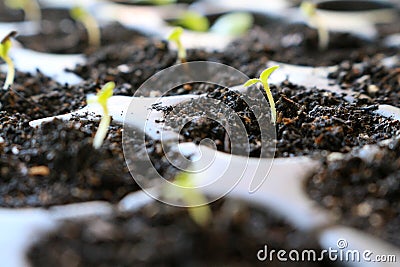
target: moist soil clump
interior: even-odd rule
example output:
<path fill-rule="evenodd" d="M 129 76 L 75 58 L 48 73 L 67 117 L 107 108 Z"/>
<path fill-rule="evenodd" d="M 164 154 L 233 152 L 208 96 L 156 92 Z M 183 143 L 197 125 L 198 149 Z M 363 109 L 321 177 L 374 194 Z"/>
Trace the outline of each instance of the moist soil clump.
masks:
<path fill-rule="evenodd" d="M 337 70 L 329 74 L 328 77 L 338 84 L 344 89 L 350 89 L 358 93 L 358 98 L 367 98 L 379 104 L 387 104 L 400 107 L 400 64 L 398 63 L 390 67 L 385 66 L 382 61 L 376 58 L 372 58 L 357 64 L 353 64 L 348 61 L 344 61 L 339 65 Z"/>
<path fill-rule="evenodd" d="M 339 152 L 350 152 L 352 147 L 362 146 L 366 144 L 372 144 L 399 134 L 400 122 L 382 117 L 373 113 L 377 109 L 377 105 L 362 105 L 358 103 L 350 103 L 341 95 L 324 90 L 307 88 L 286 82 L 278 86 L 270 86 L 276 103 L 277 113 L 276 137 L 275 144 L 277 157 L 284 157 L 319 154 L 324 151 Z M 166 124 L 181 134 L 184 141 L 198 143 L 205 138 L 209 138 L 215 141 L 218 150 L 231 153 L 233 146 L 240 146 L 244 144 L 227 144 L 226 132 L 223 126 L 214 120 L 208 119 L 204 116 L 205 112 L 204 103 L 209 102 L 208 98 L 219 100 L 224 105 L 231 107 L 240 117 L 241 122 L 245 125 L 250 146 L 238 148 L 239 154 L 245 155 L 249 154 L 254 157 L 260 157 L 261 141 L 259 123 L 270 123 L 269 107 L 258 106 L 250 107 L 243 102 L 243 95 L 225 88 L 222 88 L 207 94 L 207 96 L 177 105 L 167 112 L 165 118 Z M 260 118 L 265 117 L 264 121 L 256 121 L 252 110 L 256 110 L 262 114 Z M 245 95 L 252 97 L 252 88 Z M 212 110 L 211 113 L 217 114 L 219 110 Z"/>
<path fill-rule="evenodd" d="M 78 222 L 66 221 L 54 232 L 44 238 L 30 249 L 28 256 L 32 266 L 143 266 L 153 265 L 172 266 L 200 266 L 211 265 L 248 266 L 264 266 L 265 262 L 257 260 L 257 252 L 267 244 L 268 250 L 275 249 L 296 250 L 315 249 L 317 254 L 321 251 L 315 239 L 308 234 L 296 230 L 271 212 L 263 212 L 232 200 L 226 200 L 210 204 L 213 211 L 213 219 L 210 225 L 206 227 L 201 227 L 194 223 L 188 215 L 185 209 L 174 207 L 157 202 L 145 206 L 135 213 L 122 214 L 109 218 L 97 218 L 85 220 Z M 328 260 L 309 262 L 279 262 L 275 257 L 273 261 L 268 261 L 268 266 L 332 266 Z"/>
<path fill-rule="evenodd" d="M 344 159 L 325 162 L 325 167 L 319 172 L 308 180 L 306 188 L 310 197 L 326 208 L 332 211 L 337 217 L 340 223 L 363 230 L 384 239 L 397 246 L 400 246 L 400 236 L 398 235 L 400 224 L 400 199 L 399 195 L 400 185 L 400 139 L 392 141 L 387 147 L 382 148 L 370 159 L 361 157 L 357 155 L 346 155 Z"/>

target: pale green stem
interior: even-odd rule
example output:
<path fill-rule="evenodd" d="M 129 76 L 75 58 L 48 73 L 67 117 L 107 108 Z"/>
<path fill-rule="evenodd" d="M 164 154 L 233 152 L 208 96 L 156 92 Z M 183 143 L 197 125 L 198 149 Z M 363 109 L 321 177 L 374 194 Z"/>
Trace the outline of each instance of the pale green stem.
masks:
<path fill-rule="evenodd" d="M 313 23 L 317 29 L 318 34 L 319 48 L 322 51 L 326 50 L 328 48 L 329 42 L 329 31 L 326 26 L 323 20 L 316 14 L 312 17 Z"/>
<path fill-rule="evenodd" d="M 199 206 L 195 206 L 207 202 L 204 196 L 199 192 L 197 191 L 200 189 L 194 189 L 184 188 L 183 190 L 182 197 L 183 199 L 186 204 L 191 206 L 193 207 L 188 207 L 188 211 L 190 216 L 197 224 L 201 226 L 205 226 L 210 222 L 212 217 L 212 213 L 210 208 L 209 206 L 205 204 Z"/>
<path fill-rule="evenodd" d="M 275 125 L 276 121 L 276 109 L 274 100 L 269 86 L 268 83 L 264 83 L 264 82 L 262 83 L 268 98 L 269 103 L 272 111 L 272 116 L 273 122 Z"/>
<path fill-rule="evenodd" d="M 10 57 L 6 56 L 8 57 L 4 57 L 3 59 L 6 63 L 8 67 L 8 69 L 5 83 L 4 84 L 3 89 L 7 89 L 12 85 L 14 81 L 15 71 L 14 65 Z"/>
<path fill-rule="evenodd" d="M 107 134 L 111 119 L 112 118 L 108 115 L 103 115 L 100 122 L 98 129 L 95 135 L 93 143 L 93 147 L 96 149 L 99 149 L 103 143 L 104 140 Z"/>
<path fill-rule="evenodd" d="M 178 51 L 178 57 L 181 63 L 185 63 L 186 61 L 187 53 L 186 55 L 186 50 L 182 44 L 183 43 L 179 40 L 175 43 L 177 43 Z"/>
<path fill-rule="evenodd" d="M 26 20 L 35 21 L 41 21 L 41 10 L 39 5 L 37 1 L 35 0 L 30 0 L 32 1 L 27 1 L 26 7 L 25 7 L 24 11 L 26 18 Z"/>
<path fill-rule="evenodd" d="M 89 41 L 88 41 L 90 46 L 95 47 L 100 47 L 101 43 L 101 34 L 100 29 L 95 19 L 91 17 L 86 17 L 82 19 L 82 23 L 83 23 L 87 31 Z"/>

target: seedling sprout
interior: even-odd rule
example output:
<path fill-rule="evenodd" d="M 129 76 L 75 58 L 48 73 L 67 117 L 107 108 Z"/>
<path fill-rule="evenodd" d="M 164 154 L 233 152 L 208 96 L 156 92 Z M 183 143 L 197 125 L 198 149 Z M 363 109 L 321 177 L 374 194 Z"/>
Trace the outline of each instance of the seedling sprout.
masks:
<path fill-rule="evenodd" d="M 168 40 L 176 43 L 178 50 L 178 58 L 182 64 L 186 62 L 186 50 L 183 45 L 181 41 L 181 36 L 183 32 L 183 28 L 181 27 L 175 27 L 171 33 L 168 37 Z"/>
<path fill-rule="evenodd" d="M 272 113 L 272 117 L 274 124 L 276 121 L 276 111 L 275 104 L 269 85 L 268 80 L 270 76 L 275 70 L 279 68 L 279 66 L 273 66 L 269 68 L 268 68 L 261 73 L 259 78 L 256 78 L 248 80 L 243 86 L 246 87 L 253 85 L 257 83 L 261 83 L 266 93 L 271 107 Z"/>
<path fill-rule="evenodd" d="M 100 122 L 98 129 L 95 135 L 93 143 L 93 147 L 96 149 L 100 148 L 107 134 L 111 119 L 107 105 L 108 100 L 113 94 L 113 90 L 115 87 L 115 82 L 107 82 L 95 96 L 92 95 L 88 96 L 88 101 L 87 99 L 88 104 L 96 103 L 100 105 L 103 111 L 103 115 Z"/>
<path fill-rule="evenodd" d="M 306 1 L 301 4 L 300 8 L 307 18 L 309 22 L 309 24 L 314 26 L 317 28 L 319 41 L 319 49 L 322 50 L 326 50 L 328 46 L 329 42 L 329 32 L 322 18 L 317 14 L 316 10 L 316 6 L 315 4 L 308 1 Z"/>
<path fill-rule="evenodd" d="M 5 82 L 3 86 L 3 89 L 7 89 L 12 85 L 14 81 L 15 71 L 14 64 L 8 54 L 11 47 L 12 46 L 11 37 L 14 37 L 17 33 L 16 31 L 12 31 L 6 36 L 3 39 L 0 43 L 0 56 L 6 63 L 8 67 L 7 75 L 6 78 Z"/>
<path fill-rule="evenodd" d="M 189 172 L 180 172 L 176 177 L 173 183 L 175 186 L 173 192 L 165 192 L 170 197 L 177 197 L 182 199 L 185 204 L 189 207 L 188 210 L 189 215 L 195 223 L 201 226 L 206 226 L 211 220 L 212 216 L 212 212 L 210 208 L 207 204 L 207 199 L 197 188 L 196 189 L 191 176 Z M 179 189 L 175 190 L 177 186 Z"/>
<path fill-rule="evenodd" d="M 84 8 L 80 7 L 75 7 L 70 10 L 70 14 L 73 19 L 82 23 L 86 29 L 88 36 L 89 41 L 89 45 L 93 47 L 99 47 L 101 43 L 101 35 L 99 26 L 95 18 L 92 16 Z"/>
<path fill-rule="evenodd" d="M 37 1 L 35 0 L 5 0 L 5 4 L 8 8 L 13 9 L 20 9 L 24 11 L 25 17 L 26 20 L 35 21 L 40 21 L 41 19 L 41 10 L 39 5 Z"/>

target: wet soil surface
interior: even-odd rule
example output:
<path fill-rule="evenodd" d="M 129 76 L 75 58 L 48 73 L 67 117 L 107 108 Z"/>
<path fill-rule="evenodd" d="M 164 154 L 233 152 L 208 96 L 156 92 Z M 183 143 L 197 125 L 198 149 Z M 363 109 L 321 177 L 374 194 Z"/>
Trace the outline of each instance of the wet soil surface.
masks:
<path fill-rule="evenodd" d="M 279 262 L 275 257 L 273 262 L 260 262 L 257 258 L 257 252 L 267 244 L 269 250 L 313 249 L 321 251 L 314 238 L 306 233 L 299 232 L 270 212 L 263 212 L 257 209 L 248 207 L 241 202 L 231 201 L 220 201 L 211 205 L 213 212 L 213 219 L 210 225 L 204 228 L 199 226 L 192 221 L 185 209 L 173 207 L 159 203 L 149 204 L 134 213 L 117 215 L 110 218 L 98 218 L 90 219 L 79 222 L 65 222 L 55 232 L 48 235 L 30 249 L 28 256 L 33 266 L 147 266 L 196 266 L 215 265 L 244 266 L 263 266 L 268 263 L 268 266 L 331 266 L 332 264 L 326 260 L 319 262 Z"/>
<path fill-rule="evenodd" d="M 85 105 L 86 101 L 85 91 L 89 91 L 96 92 L 96 86 L 88 87 L 86 90 L 79 86 L 70 86 L 67 84 L 60 84 L 39 72 L 32 74 L 16 71 L 14 84 L 7 90 L 0 89 L 0 106 L 2 111 L 6 111 L 11 114 L 20 113 L 25 115 L 32 120 L 35 119 L 67 113 Z M 1 88 L 2 87 L 6 74 L 4 73 L 0 73 Z"/>
<path fill-rule="evenodd" d="M 146 80 L 157 72 L 175 64 L 176 62 L 176 57 L 175 53 L 168 50 L 166 43 L 160 41 L 148 40 L 143 40 L 143 42 L 135 45 L 119 44 L 109 46 L 103 49 L 98 50 L 88 57 L 87 63 L 78 66 L 72 71 L 87 81 L 93 81 L 99 83 L 104 83 L 110 81 L 114 81 L 118 84 L 129 84 L 133 87 L 126 95 L 132 95 L 142 84 Z"/>
<path fill-rule="evenodd" d="M 397 53 L 397 49 L 385 47 L 381 39 L 369 41 L 347 33 L 331 33 L 329 46 L 327 50 L 321 52 L 318 48 L 318 38 L 317 31 L 302 24 L 278 24 L 274 23 L 265 27 L 256 27 L 245 36 L 234 42 L 225 50 L 225 54 L 233 53 L 238 60 L 242 60 L 253 58 L 253 62 L 265 58 L 280 62 L 299 65 L 316 66 L 328 66 L 338 64 L 344 60 L 349 60 L 352 62 L 361 62 L 364 58 L 379 54 L 383 54 L 387 56 L 393 55 Z"/>
<path fill-rule="evenodd" d="M 23 122 L 16 116 L 2 116 L 2 138 L 6 141 L 2 143 L 0 194 L 0 206 L 9 207 L 46 206 L 93 200 L 106 200 L 115 203 L 128 193 L 138 189 L 126 168 L 121 145 L 121 129 L 117 127 L 111 127 L 106 140 L 101 148 L 97 150 L 92 147 L 92 140 L 98 123 L 85 123 L 73 122 L 69 123 L 58 121 L 45 124 L 40 129 L 29 129 L 27 122 Z M 15 122 L 19 123 L 19 128 L 15 129 Z"/>
<path fill-rule="evenodd" d="M 73 20 L 70 16 L 68 10 L 64 9 L 43 9 L 43 19 L 41 23 L 41 33 L 29 36 L 18 36 L 17 40 L 22 43 L 25 47 L 36 51 L 49 53 L 64 54 L 90 53 L 98 48 L 90 47 L 89 48 L 87 31 L 81 23 Z M 143 36 L 136 31 L 125 28 L 120 24 L 116 22 L 102 26 L 101 27 L 101 45 L 106 46 L 115 43 L 123 43 L 127 44 L 132 43 Z"/>
<path fill-rule="evenodd" d="M 275 137 L 266 135 L 269 148 L 276 146 L 276 152 L 275 156 L 280 157 L 320 154 L 327 151 L 338 152 L 349 152 L 354 147 L 375 143 L 381 140 L 390 138 L 400 133 L 400 122 L 396 120 L 390 120 L 374 114 L 377 106 L 365 100 L 360 100 L 352 104 L 346 101 L 344 96 L 323 90 L 306 88 L 285 82 L 278 86 L 271 86 L 276 104 L 277 111 L 276 140 L 268 140 Z M 230 153 L 235 148 L 238 154 L 245 155 L 249 154 L 254 157 L 260 157 L 261 137 L 259 123 L 270 123 L 269 109 L 261 104 L 254 100 L 254 106 L 247 105 L 242 94 L 234 92 L 225 88 L 220 88 L 199 99 L 192 100 L 167 110 L 165 117 L 166 123 L 182 135 L 184 141 L 199 143 L 203 138 L 212 138 L 219 150 Z M 214 119 L 207 119 L 207 115 L 223 112 L 221 106 L 227 106 L 237 113 L 247 132 L 247 136 L 250 146 L 244 147 L 243 142 L 230 144 L 224 128 L 224 123 L 219 123 Z M 259 89 L 254 88 L 245 93 L 246 97 L 252 98 Z M 241 134 L 237 123 L 231 131 Z M 254 111 L 262 115 L 254 117 Z M 215 99 L 220 102 L 210 102 L 210 99 Z M 214 103 L 207 107 L 206 103 Z"/>
<path fill-rule="evenodd" d="M 17 71 L 15 77 L 14 83 L 9 90 L 0 89 L 0 110 L 8 112 L 12 114 L 19 113 L 23 114 L 32 120 L 56 115 L 65 114 L 85 106 L 87 94 L 95 94 L 105 84 L 101 84 L 90 82 L 85 82 L 75 85 L 61 84 L 53 80 L 39 71 L 33 74 Z M 119 95 L 127 95 L 131 87 L 127 84 L 122 84 L 115 87 L 114 94 Z M 0 86 L 2 87 L 6 77 L 6 73 L 0 73 Z"/>
<path fill-rule="evenodd" d="M 348 61 L 342 62 L 339 66 L 338 70 L 329 74 L 329 78 L 344 89 L 350 89 L 360 94 L 358 97 L 368 98 L 379 104 L 388 104 L 399 107 L 400 105 L 400 64 L 398 63 L 393 66 L 386 66 L 377 58 L 372 58 L 357 64 L 353 64 Z"/>
<path fill-rule="evenodd" d="M 110 126 L 106 139 L 100 149 L 96 150 L 92 146 L 93 137 L 97 129 L 98 122 L 83 122 L 78 119 L 68 122 L 56 120 L 42 125 L 40 128 L 34 129 L 29 126 L 27 117 L 18 113 L 12 115 L 1 110 L 1 118 L 0 149 L 1 153 L 0 164 L 1 175 L 0 184 L 0 207 L 19 207 L 46 206 L 94 200 L 105 200 L 115 203 L 128 193 L 139 189 L 132 177 L 126 165 L 122 147 L 122 126 Z M 135 153 L 130 154 L 129 160 L 136 162 L 129 167 L 140 166 L 142 158 L 148 154 L 154 163 L 155 168 L 165 179 L 171 179 L 177 174 L 177 169 L 170 165 L 158 141 L 148 140 L 144 146 L 136 142 L 131 143 Z M 149 172 L 134 173 L 149 178 Z M 165 151 L 169 151 L 168 144 L 164 144 Z M 169 152 L 169 157 L 173 157 L 173 152 Z"/>
<path fill-rule="evenodd" d="M 81 122 L 77 119 L 70 123 L 58 121 L 46 124 L 38 129 L 33 129 L 28 125 L 31 120 L 67 113 L 82 107 L 86 105 L 86 95 L 97 91 L 101 85 L 85 83 L 74 86 L 62 85 L 52 80 L 39 72 L 33 75 L 27 73 L 17 72 L 15 82 L 9 90 L 0 90 L 0 145 L 1 157 L 0 206 L 13 207 L 44 206 L 101 199 L 116 202 L 129 192 L 139 189 L 132 178 L 126 166 L 122 150 L 122 126 L 111 126 L 106 141 L 100 150 L 92 149 L 92 140 L 99 122 Z M 145 146 L 138 143 L 131 143 L 135 148 L 134 159 L 136 164 L 140 164 L 140 160 L 146 152 L 150 155 L 156 169 L 164 177 L 172 179 L 178 171 L 172 167 L 164 156 L 164 153 L 169 153 L 171 158 L 176 152 L 168 152 L 168 145 L 164 146 L 166 152 L 162 151 L 160 142 L 148 139 Z M 115 94 L 124 94 L 129 89 L 122 85 L 115 89 Z M 5 81 L 5 73 L 0 73 L 0 80 Z M 141 173 L 146 178 L 149 173 Z"/>
<path fill-rule="evenodd" d="M 327 165 L 321 171 L 309 179 L 306 186 L 309 196 L 326 208 L 332 211 L 338 218 L 340 223 L 361 229 L 386 240 L 400 247 L 399 225 L 400 227 L 400 201 L 399 197 L 400 183 L 400 140 L 398 139 L 392 142 L 388 146 L 383 148 L 370 159 L 350 154 L 343 159 L 324 163 Z"/>
<path fill-rule="evenodd" d="M 380 53 L 387 56 L 395 54 L 397 49 L 384 47 L 380 40 L 369 42 L 349 34 L 332 33 L 330 46 L 327 51 L 318 51 L 318 43 L 316 31 L 300 24 L 288 25 L 282 23 L 263 28 L 254 27 L 248 34 L 229 45 L 223 52 L 196 50 L 188 50 L 187 61 L 211 61 L 225 64 L 237 69 L 250 77 L 257 77 L 265 67 L 269 60 L 302 65 L 323 66 L 338 64 L 344 60 L 352 62 L 360 62 L 372 56 Z M 78 66 L 72 71 L 86 80 L 91 80 L 100 83 L 112 80 L 118 83 L 127 83 L 132 85 L 132 94 L 150 77 L 157 72 L 175 64 L 177 59 L 175 51 L 170 50 L 167 43 L 160 41 L 148 39 L 133 45 L 116 45 L 101 49 L 89 56 L 87 63 Z"/>

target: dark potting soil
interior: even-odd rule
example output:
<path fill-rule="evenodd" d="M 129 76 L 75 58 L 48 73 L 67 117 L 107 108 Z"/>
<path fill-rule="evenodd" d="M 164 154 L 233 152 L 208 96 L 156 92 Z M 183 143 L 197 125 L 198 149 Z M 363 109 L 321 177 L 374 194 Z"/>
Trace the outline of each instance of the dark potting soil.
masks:
<path fill-rule="evenodd" d="M 314 238 L 308 234 L 296 230 L 272 213 L 264 212 L 233 200 L 226 200 L 210 204 L 213 211 L 213 220 L 209 226 L 201 227 L 194 223 L 188 215 L 185 209 L 173 207 L 160 203 L 149 204 L 134 213 L 117 215 L 110 218 L 99 218 L 89 219 L 77 222 L 66 221 L 55 231 L 46 236 L 29 250 L 28 257 L 33 266 L 103 266 L 216 266 L 271 266 L 333 266 L 328 260 L 317 262 L 279 262 L 274 256 L 274 261 L 258 261 L 257 252 L 267 244 L 268 250 L 315 249 L 317 256 L 320 250 Z"/>
<path fill-rule="evenodd" d="M 352 62 L 362 62 L 364 58 L 378 54 L 383 54 L 387 56 L 393 55 L 397 53 L 397 48 L 388 48 L 383 44 L 381 38 L 374 41 L 368 41 L 347 33 L 330 33 L 330 41 L 328 49 L 324 51 L 318 50 L 318 36 L 317 31 L 302 24 L 293 24 L 276 23 L 262 27 L 256 27 L 243 37 L 232 43 L 224 52 L 226 54 L 244 63 L 246 59 L 248 62 L 259 61 L 263 58 L 280 62 L 299 65 L 316 66 L 326 66 L 338 64 L 344 60 L 349 60 Z"/>
<path fill-rule="evenodd" d="M 36 51 L 42 52 L 62 54 L 87 53 L 94 52 L 92 51 L 98 48 L 89 47 L 87 31 L 81 23 L 75 21 L 71 18 L 67 9 L 43 9 L 43 19 L 41 23 L 41 32 L 37 34 L 28 36 L 17 36 L 17 40 L 21 42 L 26 47 Z M 101 27 L 101 44 L 104 46 L 115 43 L 130 43 L 143 36 L 136 31 L 127 28 L 116 22 L 102 26 Z"/>
<path fill-rule="evenodd" d="M 38 72 L 35 76 L 28 73 L 17 72 L 15 82 L 9 90 L 0 90 L 0 123 L 1 179 L 0 185 L 1 197 L 0 206 L 16 207 L 35 206 L 44 206 L 99 199 L 117 201 L 129 192 L 138 189 L 125 165 L 122 149 L 122 127 L 111 127 L 108 140 L 99 151 L 95 150 L 90 146 L 99 122 L 68 123 L 57 121 L 35 130 L 28 125 L 31 120 L 67 113 L 86 105 L 86 94 L 95 93 L 101 85 L 86 83 L 79 84 L 75 86 L 61 85 Z M 156 168 L 164 177 L 172 179 L 176 174 L 177 170 L 172 167 L 164 155 L 159 142 L 149 139 L 146 147 L 141 150 L 136 149 L 134 155 L 150 154 Z M 127 89 L 123 84 L 115 89 L 115 94 L 125 94 Z M 0 80 L 4 81 L 5 74 L 1 73 Z"/>
<path fill-rule="evenodd" d="M 92 146 L 93 137 L 98 127 L 98 122 L 82 121 L 78 119 L 67 122 L 57 120 L 43 124 L 40 128 L 34 129 L 29 126 L 29 120 L 26 116 L 19 114 L 10 114 L 1 110 L 0 115 L 0 149 L 1 153 L 0 168 L 0 206 L 7 207 L 20 207 L 45 206 L 95 200 L 106 200 L 112 202 L 117 202 L 128 193 L 139 189 L 128 170 L 122 150 L 122 126 L 110 126 L 106 139 L 100 149 L 96 150 Z M 160 142 L 148 139 L 144 146 L 137 142 L 130 142 L 134 152 L 129 159 L 139 165 L 130 165 L 130 167 L 140 166 L 142 160 L 148 154 L 158 172 L 166 179 L 172 179 L 179 172 L 168 161 L 164 154 L 168 152 L 170 157 L 174 157 L 174 152 L 169 152 L 168 144 L 164 144 L 165 153 L 162 149 Z M 144 172 L 136 173 L 136 167 L 135 174 L 149 177 L 149 173 Z"/>
<path fill-rule="evenodd" d="M 70 112 L 86 104 L 86 100 L 85 91 L 88 90 L 78 86 L 61 85 L 55 81 L 39 72 L 39 71 L 35 74 L 26 73 L 17 71 L 15 77 L 14 83 L 9 90 L 0 89 L 0 110 L 9 112 L 11 114 L 20 113 L 25 115 L 31 119 L 35 119 L 62 114 Z M 3 85 L 6 75 L 3 71 L 0 75 L 1 86 Z M 92 88 L 91 92 L 95 92 L 95 86 L 87 87 Z"/>
<path fill-rule="evenodd" d="M 400 122 L 382 117 L 373 113 L 378 107 L 370 103 L 366 105 L 361 103 L 350 103 L 345 100 L 344 96 L 323 90 L 306 88 L 284 81 L 280 86 L 270 86 L 275 99 L 277 111 L 277 123 L 276 128 L 277 140 L 270 140 L 276 143 L 276 157 L 283 157 L 318 154 L 325 151 L 348 152 L 354 147 L 371 144 L 400 134 Z M 224 88 L 220 88 L 204 97 L 180 104 L 166 111 L 165 122 L 182 135 L 184 141 L 199 143 L 203 138 L 210 138 L 216 142 L 217 149 L 230 153 L 234 147 L 242 155 L 249 154 L 254 157 L 260 157 L 261 141 L 260 131 L 258 123 L 269 122 L 269 108 L 262 109 L 263 105 L 257 104 L 249 108 L 243 100 L 244 96 Z M 243 143 L 229 143 L 224 126 L 212 119 L 208 119 L 206 113 L 217 114 L 221 111 L 218 104 L 214 109 L 210 106 L 205 107 L 205 103 L 210 102 L 209 98 L 215 99 L 228 106 L 235 111 L 246 128 L 250 146 L 245 148 Z M 261 121 L 257 122 L 252 111 L 256 109 L 261 113 Z M 251 99 L 253 90 L 261 90 L 252 87 L 245 95 Z M 231 132 L 240 131 L 233 128 Z"/>
<path fill-rule="evenodd" d="M 264 28 L 256 27 L 243 37 L 232 43 L 222 52 L 208 52 L 198 49 L 194 50 L 188 49 L 187 61 L 211 61 L 225 64 L 237 69 L 250 77 L 257 77 L 264 68 L 269 60 L 274 60 L 288 63 L 317 66 L 337 64 L 344 60 L 349 60 L 353 62 L 360 62 L 369 56 L 382 52 L 386 55 L 393 55 L 397 50 L 384 47 L 378 41 L 371 43 L 348 34 L 332 34 L 330 48 L 326 51 L 318 52 L 317 45 L 318 41 L 316 31 L 300 24 L 281 24 L 276 26 Z M 170 50 L 166 42 L 154 40 L 147 40 L 135 45 L 127 45 L 121 44 L 100 49 L 88 57 L 88 62 L 78 66 L 72 71 L 84 79 L 102 83 L 113 80 L 120 84 L 127 83 L 132 85 L 132 94 L 150 77 L 157 72 L 171 66 L 176 63 L 176 52 Z M 190 90 L 185 93 L 194 93 Z"/>
<path fill-rule="evenodd" d="M 32 120 L 57 115 L 65 114 L 78 109 L 86 105 L 86 100 L 87 94 L 94 94 L 105 84 L 101 84 L 90 82 L 85 82 L 75 85 L 61 84 L 46 76 L 38 71 L 34 74 L 16 71 L 14 83 L 9 90 L 0 90 L 0 110 L 6 111 L 12 114 L 19 113 L 23 114 Z M 131 86 L 127 84 L 117 85 L 114 90 L 114 94 L 119 95 L 125 95 L 129 94 Z M 0 86 L 2 87 L 6 74 L 0 72 Z"/>
<path fill-rule="evenodd" d="M 88 56 L 86 64 L 79 65 L 72 71 L 84 79 L 89 81 L 93 81 L 99 83 L 104 83 L 110 81 L 114 81 L 118 84 L 128 84 L 132 86 L 131 91 L 127 92 L 127 95 L 132 95 L 142 84 L 146 80 L 157 72 L 175 64 L 176 62 L 176 53 L 169 51 L 166 43 L 149 39 L 135 45 L 120 44 L 112 45 L 101 49 Z"/>
<path fill-rule="evenodd" d="M 44 125 L 37 129 L 30 129 L 27 121 L 22 121 L 19 115 L 13 115 L 1 113 L 2 131 L 1 136 L 4 141 L 1 145 L 0 207 L 19 207 L 46 206 L 93 200 L 106 200 L 114 203 L 130 192 L 138 189 L 125 166 L 121 143 L 121 127 L 111 127 L 106 140 L 100 149 L 96 150 L 92 146 L 92 140 L 98 123 L 88 123 L 55 121 Z"/>
<path fill-rule="evenodd" d="M 372 58 L 357 64 L 353 64 L 348 61 L 345 61 L 340 64 L 337 70 L 329 74 L 329 78 L 332 79 L 344 89 L 350 89 L 361 94 L 359 97 L 363 96 L 372 99 L 375 103 L 384 104 L 388 104 L 399 107 L 400 105 L 400 64 L 389 67 L 385 66 L 378 58 Z"/>
<path fill-rule="evenodd" d="M 344 159 L 335 161 L 327 162 L 325 167 L 318 173 L 309 179 L 306 186 L 309 196 L 321 205 L 335 213 L 341 223 L 347 225 L 361 229 L 386 240 L 400 247 L 400 238 L 399 234 L 400 220 L 400 197 L 399 193 L 400 187 L 400 140 L 397 139 L 381 150 L 370 160 L 361 158 L 356 155 L 347 155 Z"/>
<path fill-rule="evenodd" d="M 114 45 L 99 50 L 89 56 L 87 62 L 82 65 L 78 65 L 75 69 L 71 71 L 86 80 L 102 83 L 109 81 L 115 81 L 119 84 L 126 83 L 132 85 L 130 95 L 132 95 L 146 80 L 159 71 L 172 66 L 176 64 L 177 60 L 176 52 L 169 49 L 168 43 L 161 41 L 149 39 L 140 44 L 132 45 L 126 45 L 122 44 Z M 267 56 L 259 55 L 249 55 L 247 49 L 232 53 L 207 52 L 199 49 L 189 49 L 187 52 L 187 61 L 208 61 L 226 64 L 241 71 L 250 77 L 254 77 L 258 76 L 260 71 L 264 69 L 268 60 Z M 168 94 L 186 94 L 191 93 L 200 94 L 208 91 L 194 90 L 193 89 Z M 155 95 L 158 95 L 160 88 L 153 88 Z M 171 89 L 166 84 L 161 84 L 160 87 Z M 229 81 L 229 77 L 224 77 L 222 81 Z M 232 86 L 238 84 L 228 84 Z M 242 53 L 245 55 L 238 56 Z M 217 75 L 223 74 L 219 72 Z"/>
<path fill-rule="evenodd" d="M 9 9 L 9 8 L 5 6 L 4 1 L 0 1 L 0 22 L 19 22 L 24 20 L 24 12 L 21 10 Z"/>

